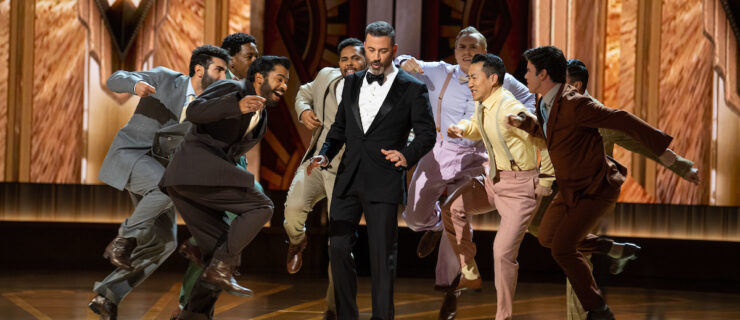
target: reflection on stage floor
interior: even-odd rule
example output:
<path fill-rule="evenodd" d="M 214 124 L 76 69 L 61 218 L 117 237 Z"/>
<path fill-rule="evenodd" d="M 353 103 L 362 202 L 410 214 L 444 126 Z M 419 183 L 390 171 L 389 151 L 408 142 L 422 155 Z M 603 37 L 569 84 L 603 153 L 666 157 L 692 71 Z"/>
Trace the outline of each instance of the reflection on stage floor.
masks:
<path fill-rule="evenodd" d="M 98 319 L 87 307 L 87 303 L 94 295 L 91 290 L 94 281 L 105 276 L 102 272 L 19 273 L 11 274 L 5 271 L 0 277 L 0 314 L 3 320 Z M 326 306 L 325 300 L 326 278 L 313 279 L 278 275 L 261 276 L 256 274 L 241 276 L 238 280 L 257 293 L 253 298 L 243 298 L 222 294 L 216 309 L 215 319 L 320 319 Z M 611 287 L 606 290 L 608 302 L 619 319 L 740 319 L 740 294 L 735 294 L 686 291 L 653 290 L 619 287 Z M 177 305 L 182 273 L 162 272 L 155 273 L 119 305 L 119 319 L 167 319 Z M 566 319 L 565 284 L 524 282 L 519 284 L 515 300 L 514 317 L 519 320 L 549 319 Z M 396 280 L 395 303 L 397 319 L 436 319 L 443 295 L 433 289 L 433 279 L 400 278 Z M 464 293 L 460 299 L 457 319 L 493 319 L 496 311 L 496 293 L 492 282 L 485 281 L 483 291 Z M 369 319 L 371 310 L 370 279 L 362 276 L 359 283 L 359 295 L 357 299 L 362 319 Z"/>

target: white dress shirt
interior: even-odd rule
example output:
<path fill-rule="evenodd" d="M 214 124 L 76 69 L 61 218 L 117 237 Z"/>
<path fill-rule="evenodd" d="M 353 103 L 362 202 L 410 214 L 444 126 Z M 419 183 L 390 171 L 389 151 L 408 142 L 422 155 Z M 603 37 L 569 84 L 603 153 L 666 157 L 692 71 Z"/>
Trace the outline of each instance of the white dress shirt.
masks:
<path fill-rule="evenodd" d="M 342 95 L 344 84 L 344 78 L 342 78 L 338 83 L 335 90 L 335 95 L 337 103 L 337 106 L 341 103 L 342 99 Z"/>
<path fill-rule="evenodd" d="M 362 124 L 363 126 L 363 132 L 367 132 L 367 131 L 375 118 L 391 87 L 399 70 L 392 63 L 390 68 L 386 68 L 383 85 L 379 85 L 378 82 L 368 83 L 366 75 L 363 80 L 359 95 L 359 106 Z"/>

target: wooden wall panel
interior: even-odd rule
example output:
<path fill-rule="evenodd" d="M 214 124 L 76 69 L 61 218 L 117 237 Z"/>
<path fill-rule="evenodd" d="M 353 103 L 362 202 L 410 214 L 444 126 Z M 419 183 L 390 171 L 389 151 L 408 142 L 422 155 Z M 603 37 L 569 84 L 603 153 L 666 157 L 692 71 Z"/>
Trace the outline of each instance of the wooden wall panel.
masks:
<path fill-rule="evenodd" d="M 0 32 L 0 146 L 4 146 L 0 152 L 0 181 L 5 181 L 5 149 L 8 123 L 7 114 L 8 105 L 9 57 L 10 32 Z M 9 30 L 10 26 L 10 0 L 0 0 L 0 30 Z"/>
<path fill-rule="evenodd" d="M 242 32 L 251 34 L 250 29 L 251 4 L 251 0 L 229 0 L 228 31 L 229 34 L 238 32 Z"/>
<path fill-rule="evenodd" d="M 674 136 L 671 147 L 678 153 L 697 162 L 702 177 L 709 177 L 710 149 L 712 120 L 712 45 L 703 33 L 702 0 L 678 1 L 663 1 L 662 8 L 660 87 L 660 104 L 658 120 L 658 127 Z M 708 178 L 699 186 L 695 186 L 685 181 L 663 168 L 659 168 L 656 183 L 660 186 L 657 190 L 657 200 L 663 202 L 685 204 L 708 203 Z"/>
<path fill-rule="evenodd" d="M 38 0 L 35 9 L 34 42 L 33 106 L 31 136 L 30 173 L 29 178 L 30 182 L 47 183 L 80 183 L 83 139 L 82 131 L 85 42 L 85 31 L 78 18 L 77 0 L 47 1 Z"/>
<path fill-rule="evenodd" d="M 169 2 L 167 17 L 163 24 L 158 31 L 156 37 L 156 46 L 154 56 L 154 66 L 163 66 L 183 73 L 187 75 L 188 71 L 190 56 L 193 49 L 200 45 L 204 44 L 204 25 L 205 9 L 203 0 L 180 0 Z"/>
<path fill-rule="evenodd" d="M 609 107 L 620 109 L 633 113 L 635 112 L 635 69 L 637 26 L 637 0 L 608 0 L 606 30 L 606 50 L 604 76 L 604 88 L 602 102 Z M 615 145 L 613 157 L 631 171 L 632 167 L 632 153 Z M 639 183 L 629 183 L 624 186 L 619 200 L 623 201 L 628 199 L 634 201 L 629 195 L 641 195 L 645 194 L 644 190 L 633 190 L 633 188 L 642 188 Z M 598 74 L 598 70 L 590 69 L 592 74 Z M 647 200 L 642 196 L 639 200 Z"/>

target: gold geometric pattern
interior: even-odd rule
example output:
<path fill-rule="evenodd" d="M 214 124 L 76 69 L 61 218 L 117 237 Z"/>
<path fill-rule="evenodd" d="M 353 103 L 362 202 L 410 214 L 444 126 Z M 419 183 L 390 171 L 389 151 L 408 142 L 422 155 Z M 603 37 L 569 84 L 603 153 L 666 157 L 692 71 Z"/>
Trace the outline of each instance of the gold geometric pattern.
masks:
<path fill-rule="evenodd" d="M 30 181 L 40 183 L 79 183 L 81 176 L 81 166 L 83 139 L 82 126 L 84 83 L 85 29 L 78 19 L 77 0 L 45 1 L 36 1 L 35 15 L 34 42 L 33 105 L 31 134 Z"/>
<path fill-rule="evenodd" d="M 698 164 L 700 176 L 704 178 L 702 184 L 697 186 L 687 182 L 664 168 L 659 167 L 655 184 L 660 186 L 656 193 L 657 201 L 663 203 L 688 204 L 707 204 L 709 195 L 710 151 L 712 119 L 712 84 L 713 80 L 712 61 L 712 45 L 703 33 L 702 0 L 664 1 L 662 7 L 660 86 L 660 97 L 658 127 L 675 137 L 670 147 L 675 151 Z"/>
<path fill-rule="evenodd" d="M 171 5 L 168 8 L 167 17 L 158 31 L 156 35 L 156 42 L 157 44 L 154 56 L 154 66 L 163 66 L 187 75 L 189 74 L 189 61 L 192 50 L 204 43 L 204 17 L 205 11 L 204 0 L 183 0 L 177 1 L 177 5 Z"/>

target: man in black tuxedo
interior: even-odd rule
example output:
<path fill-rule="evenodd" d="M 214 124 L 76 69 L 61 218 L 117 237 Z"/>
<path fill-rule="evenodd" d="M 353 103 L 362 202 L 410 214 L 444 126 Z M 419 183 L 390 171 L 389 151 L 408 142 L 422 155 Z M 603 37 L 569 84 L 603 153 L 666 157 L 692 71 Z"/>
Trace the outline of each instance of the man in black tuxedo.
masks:
<path fill-rule="evenodd" d="M 347 76 L 335 121 L 318 156 L 312 158 L 306 173 L 319 166 L 326 167 L 345 144 L 346 148 L 338 169 L 334 189 L 334 198 L 331 205 L 330 250 L 332 275 L 334 282 L 338 319 L 358 319 L 358 311 L 356 303 L 357 285 L 356 272 L 351 252 L 357 237 L 356 232 L 361 216 L 364 211 L 368 230 L 372 283 L 372 309 L 373 319 L 394 319 L 393 289 L 397 260 L 397 219 L 398 207 L 406 202 L 406 170 L 418 162 L 421 157 L 433 148 L 435 141 L 435 127 L 426 86 L 414 77 L 391 64 L 397 48 L 393 26 L 381 21 L 372 23 L 366 27 L 365 50 L 370 69 Z M 410 129 L 414 129 L 415 137 L 407 146 Z"/>
<path fill-rule="evenodd" d="M 240 157 L 261 140 L 267 128 L 267 111 L 265 107 L 275 105 L 286 92 L 289 75 L 290 62 L 286 57 L 265 56 L 255 60 L 249 68 L 246 81 L 224 80 L 214 83 L 189 105 L 186 112 L 187 119 L 195 125 L 167 168 L 159 185 L 171 198 L 198 244 L 206 267 L 193 289 L 189 300 L 179 318 L 184 319 L 210 319 L 213 315 L 213 307 L 221 289 L 239 296 L 252 296 L 252 291 L 239 285 L 233 278 L 233 273 L 241 261 L 241 252 L 253 239 L 272 215 L 273 203 L 263 192 L 255 188 L 253 175 L 236 167 Z M 238 215 L 229 226 L 224 217 L 224 210 Z"/>

